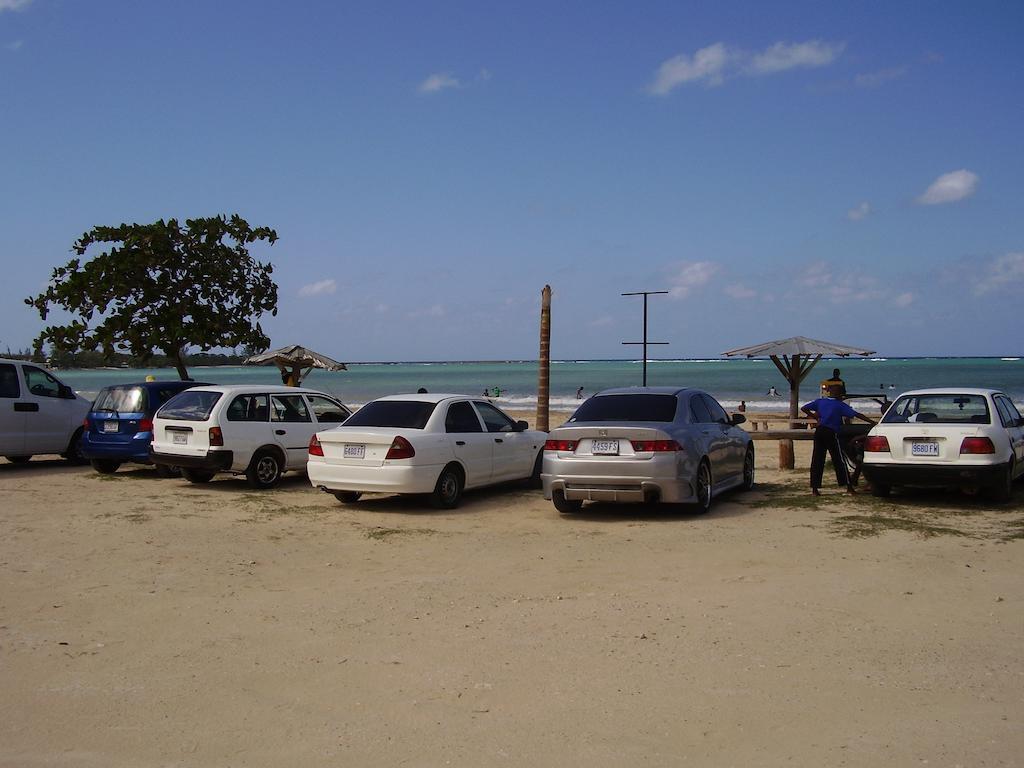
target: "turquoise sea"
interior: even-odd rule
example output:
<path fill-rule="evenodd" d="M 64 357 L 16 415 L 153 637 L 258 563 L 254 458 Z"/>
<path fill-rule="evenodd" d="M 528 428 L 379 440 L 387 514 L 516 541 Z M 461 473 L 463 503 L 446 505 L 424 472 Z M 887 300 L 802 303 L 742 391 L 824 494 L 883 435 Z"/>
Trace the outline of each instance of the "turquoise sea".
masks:
<path fill-rule="evenodd" d="M 413 362 L 349 364 L 349 370 L 335 373 L 312 371 L 304 385 L 335 394 L 348 405 L 358 405 L 387 394 L 415 392 L 421 386 L 432 392 L 480 394 L 486 389 L 501 388 L 500 404 L 510 409 L 531 410 L 537 403 L 538 367 L 536 361 L 501 361 L 497 362 Z M 883 358 L 822 360 L 807 378 L 800 394 L 805 401 L 816 397 L 818 381 L 829 377 L 834 366 L 840 368 L 849 392 L 892 397 L 907 389 L 942 386 L 989 387 L 1004 390 L 1019 406 L 1024 402 L 1024 361 L 1020 358 Z M 698 387 L 715 395 L 726 408 L 734 408 L 744 399 L 751 411 L 785 411 L 788 406 L 788 385 L 770 360 L 702 359 L 648 360 L 648 384 L 673 385 Z M 607 387 L 639 385 L 642 380 L 642 362 L 635 360 L 581 360 L 553 362 L 551 369 L 551 407 L 555 410 L 571 410 L 577 405 L 576 392 L 582 385 L 585 397 Z M 80 393 L 89 398 L 106 385 L 141 380 L 149 373 L 160 379 L 178 378 L 174 369 L 88 369 L 59 371 L 58 375 Z M 190 367 L 190 373 L 195 380 L 219 384 L 280 383 L 276 367 L 223 367 Z M 782 394 L 778 399 L 765 396 L 772 385 Z"/>

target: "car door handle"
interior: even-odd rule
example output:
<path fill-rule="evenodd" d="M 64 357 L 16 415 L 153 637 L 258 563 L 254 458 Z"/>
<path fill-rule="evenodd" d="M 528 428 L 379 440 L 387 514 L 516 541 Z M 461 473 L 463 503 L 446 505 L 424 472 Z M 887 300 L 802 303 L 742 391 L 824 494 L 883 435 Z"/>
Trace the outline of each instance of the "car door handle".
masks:
<path fill-rule="evenodd" d="M 39 412 L 39 407 L 38 403 L 30 402 L 16 402 L 13 409 L 17 412 Z"/>
<path fill-rule="evenodd" d="M 459 441 L 455 441 L 455 444 L 458 446 L 463 446 L 466 444 L 465 441 L 457 440 Z"/>
<path fill-rule="evenodd" d="M 496 438 L 495 437 L 494 442 L 499 443 L 503 443 L 503 439 L 501 438 Z"/>
<path fill-rule="evenodd" d="M 286 434 L 286 430 L 280 429 L 275 430 L 275 435 L 284 435 Z"/>

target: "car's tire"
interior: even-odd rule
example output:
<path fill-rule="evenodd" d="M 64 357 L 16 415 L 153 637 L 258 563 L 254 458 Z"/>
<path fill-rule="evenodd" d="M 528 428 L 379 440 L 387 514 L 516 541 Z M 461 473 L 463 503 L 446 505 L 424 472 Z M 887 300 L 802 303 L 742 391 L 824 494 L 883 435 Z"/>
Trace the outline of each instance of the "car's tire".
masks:
<path fill-rule="evenodd" d="M 713 492 L 712 487 L 713 484 L 710 465 L 705 457 L 699 464 L 694 484 L 695 488 L 696 501 L 692 506 L 692 510 L 697 514 L 706 514 L 711 508 Z"/>
<path fill-rule="evenodd" d="M 1008 501 L 1012 498 L 1013 490 L 1014 462 L 1012 456 L 1004 471 L 995 484 L 986 489 L 986 495 L 991 501 L 1000 502 L 1004 502 Z"/>
<path fill-rule="evenodd" d="M 83 432 L 83 428 L 79 427 L 72 437 L 65 452 L 60 455 L 71 465 L 75 466 L 84 465 L 87 461 L 81 452 L 80 442 Z"/>
<path fill-rule="evenodd" d="M 31 460 L 31 455 L 17 455 L 13 456 L 4 456 L 8 461 L 14 464 L 22 464 L 26 463 Z"/>
<path fill-rule="evenodd" d="M 527 479 L 526 482 L 527 487 L 535 489 L 542 487 L 541 475 L 543 459 L 543 449 L 538 452 L 531 474 Z"/>
<path fill-rule="evenodd" d="M 181 470 L 184 477 L 188 482 L 196 484 L 202 484 L 210 482 L 214 476 L 215 473 L 213 471 L 198 469 L 191 469 L 188 468 Z"/>
<path fill-rule="evenodd" d="M 335 491 L 333 494 L 338 501 L 347 504 L 352 504 L 357 502 L 361 498 L 362 494 L 361 492 L 351 491 Z"/>
<path fill-rule="evenodd" d="M 120 466 L 121 462 L 110 459 L 94 459 L 90 461 L 90 463 L 93 469 L 100 474 L 114 474 Z"/>
<path fill-rule="evenodd" d="M 871 480 L 870 485 L 872 495 L 876 497 L 883 498 L 890 497 L 892 486 L 886 483 Z"/>
<path fill-rule="evenodd" d="M 250 486 L 261 489 L 268 489 L 277 485 L 283 472 L 280 457 L 272 450 L 263 449 L 255 453 L 245 473 Z"/>
<path fill-rule="evenodd" d="M 156 464 L 156 471 L 158 476 L 162 478 L 175 478 L 181 476 L 181 469 L 174 466 L 162 464 Z"/>
<path fill-rule="evenodd" d="M 570 500 L 565 498 L 564 491 L 557 489 L 552 491 L 552 502 L 556 509 L 562 514 L 572 514 L 580 511 L 583 504 L 583 500 Z"/>
<path fill-rule="evenodd" d="M 744 458 L 742 490 L 749 491 L 753 489 L 755 482 L 755 455 L 753 445 L 749 445 Z"/>
<path fill-rule="evenodd" d="M 451 509 L 457 507 L 462 494 L 464 480 L 461 472 L 457 466 L 449 465 L 442 470 L 435 485 L 434 491 L 430 494 L 429 499 L 431 506 L 441 509 Z"/>

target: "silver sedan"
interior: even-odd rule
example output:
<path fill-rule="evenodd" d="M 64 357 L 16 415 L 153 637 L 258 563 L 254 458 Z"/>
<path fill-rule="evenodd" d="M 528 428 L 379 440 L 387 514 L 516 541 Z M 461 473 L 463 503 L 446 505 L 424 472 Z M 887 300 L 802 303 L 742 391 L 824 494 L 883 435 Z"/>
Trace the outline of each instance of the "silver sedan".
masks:
<path fill-rule="evenodd" d="M 578 511 L 585 500 L 642 503 L 684 503 L 693 505 L 698 514 L 709 511 L 713 496 L 737 486 L 749 491 L 754 482 L 754 450 L 749 433 L 737 426 L 746 420 L 742 414 L 729 415 L 711 395 L 696 389 L 670 387 L 606 389 L 585 401 L 565 424 L 551 431 L 545 445 L 541 478 L 544 494 L 562 514 Z"/>

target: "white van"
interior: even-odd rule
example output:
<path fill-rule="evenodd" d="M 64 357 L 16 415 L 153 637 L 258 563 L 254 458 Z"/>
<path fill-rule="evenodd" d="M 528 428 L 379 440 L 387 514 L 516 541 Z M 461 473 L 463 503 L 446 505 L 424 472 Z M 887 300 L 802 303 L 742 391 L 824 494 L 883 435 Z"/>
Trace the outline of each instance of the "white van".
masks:
<path fill-rule="evenodd" d="M 81 461 L 78 446 L 83 421 L 90 409 L 90 401 L 79 396 L 43 367 L 27 361 L 0 358 L 0 454 L 16 464 L 26 462 L 35 454 L 59 454 L 73 463 Z"/>
<path fill-rule="evenodd" d="M 277 484 L 283 471 L 306 470 L 309 441 L 316 432 L 340 425 L 352 412 L 332 396 L 314 390 L 284 386 L 236 385 L 231 386 L 198 386 L 179 393 L 162 406 L 155 415 L 150 456 L 155 464 L 180 467 L 186 479 L 194 483 L 207 483 L 219 472 L 245 474 L 252 487 L 269 488 Z"/>

